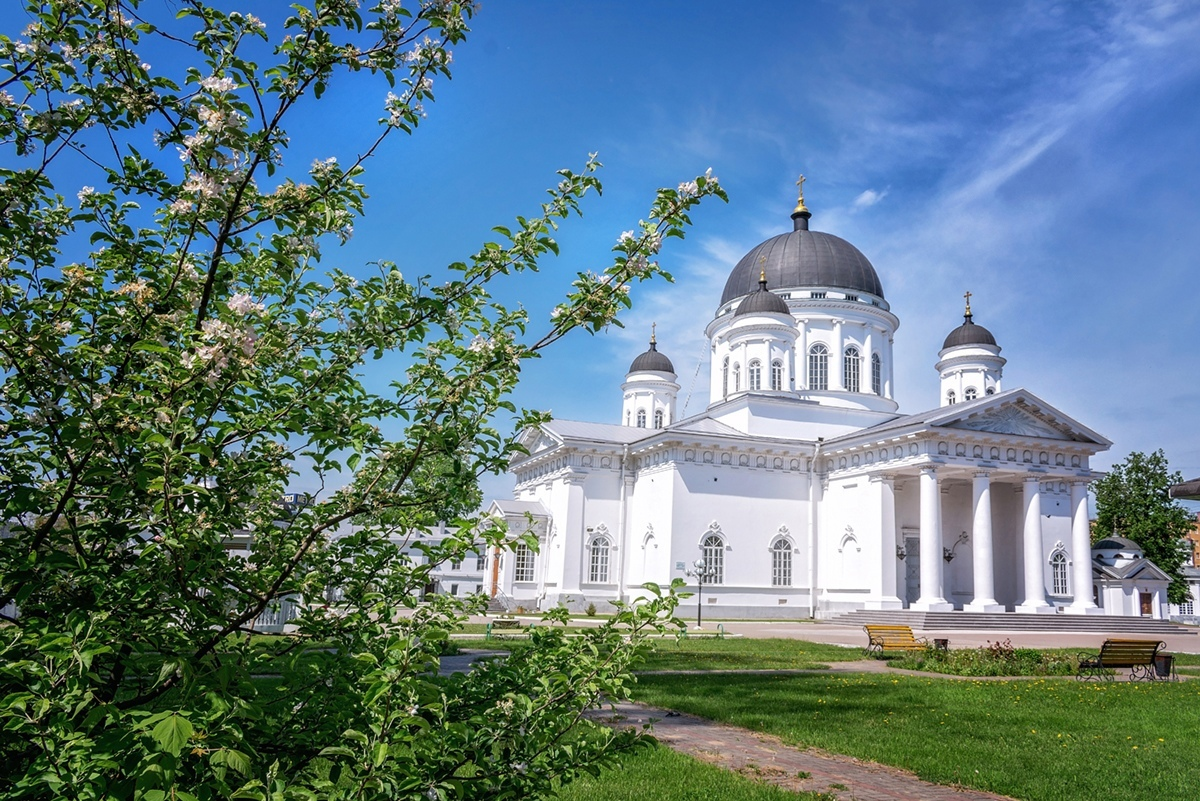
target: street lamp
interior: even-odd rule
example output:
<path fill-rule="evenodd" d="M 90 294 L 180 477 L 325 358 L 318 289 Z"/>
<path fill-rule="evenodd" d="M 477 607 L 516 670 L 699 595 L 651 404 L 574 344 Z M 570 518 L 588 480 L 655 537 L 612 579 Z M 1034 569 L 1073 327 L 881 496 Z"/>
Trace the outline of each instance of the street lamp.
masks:
<path fill-rule="evenodd" d="M 715 575 L 715 571 L 710 570 L 704 559 L 697 559 L 693 564 L 694 570 L 685 570 L 685 575 L 696 579 L 698 587 L 698 595 L 697 622 L 695 628 L 698 630 L 702 628 L 702 614 L 703 588 L 705 581 L 710 580 Z"/>

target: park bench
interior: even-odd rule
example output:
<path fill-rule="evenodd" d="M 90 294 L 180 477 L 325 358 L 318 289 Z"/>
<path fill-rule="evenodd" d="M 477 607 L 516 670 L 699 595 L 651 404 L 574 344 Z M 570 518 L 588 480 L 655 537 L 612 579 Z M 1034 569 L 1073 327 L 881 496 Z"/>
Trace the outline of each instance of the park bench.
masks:
<path fill-rule="evenodd" d="M 1173 674 L 1173 659 L 1168 655 L 1158 653 L 1165 643 L 1154 640 L 1120 639 L 1105 639 L 1099 654 L 1081 654 L 1077 678 L 1081 680 L 1113 680 L 1117 669 L 1129 669 L 1129 681 L 1152 680 L 1170 678 Z"/>
<path fill-rule="evenodd" d="M 512 618 L 496 618 L 488 623 L 485 632 L 485 639 L 490 640 L 494 636 L 500 636 L 500 632 L 505 632 L 515 634 L 519 634 L 524 632 L 525 628 L 519 619 Z"/>
<path fill-rule="evenodd" d="M 876 655 L 894 651 L 914 651 L 925 650 L 928 646 L 927 640 L 923 638 L 916 638 L 908 625 L 882 625 L 868 624 L 863 626 L 868 636 L 867 655 Z"/>

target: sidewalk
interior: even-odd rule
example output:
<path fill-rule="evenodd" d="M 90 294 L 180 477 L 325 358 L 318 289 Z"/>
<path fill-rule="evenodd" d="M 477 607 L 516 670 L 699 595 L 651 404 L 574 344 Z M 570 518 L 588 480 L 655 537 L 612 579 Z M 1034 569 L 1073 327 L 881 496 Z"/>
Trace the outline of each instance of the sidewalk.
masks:
<path fill-rule="evenodd" d="M 696 758 L 754 779 L 794 791 L 835 793 L 840 801 L 1012 801 L 1005 796 L 929 783 L 906 771 L 872 762 L 787 745 L 775 737 L 682 714 L 634 703 L 623 703 L 615 706 L 615 712 L 608 710 L 597 711 L 589 717 L 611 726 L 640 728 L 653 720 L 653 734 L 665 745 Z"/>

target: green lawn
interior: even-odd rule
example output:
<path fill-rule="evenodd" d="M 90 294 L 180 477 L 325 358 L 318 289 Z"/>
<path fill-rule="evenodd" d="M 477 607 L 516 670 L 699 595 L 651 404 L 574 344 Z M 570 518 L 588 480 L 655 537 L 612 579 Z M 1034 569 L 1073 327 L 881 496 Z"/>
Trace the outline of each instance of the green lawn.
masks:
<path fill-rule="evenodd" d="M 792 639 L 694 638 L 680 640 L 666 639 L 653 641 L 639 670 L 711 670 L 766 669 L 812 669 L 825 667 L 826 663 L 863 659 L 863 650 Z"/>
<path fill-rule="evenodd" d="M 576 780 L 560 791 L 559 801 L 718 801 L 728 799 L 732 801 L 818 801 L 831 798 L 823 794 L 795 793 L 757 782 L 727 770 L 704 763 L 663 746 L 656 746 L 624 755 L 617 766 L 604 770 L 597 778 L 585 776 Z"/>
<path fill-rule="evenodd" d="M 1200 742 L 1200 683 L 1084 683 L 1069 679 L 1011 681 L 969 681 L 873 674 L 778 676 L 641 676 L 636 691 L 638 700 L 781 736 L 785 741 L 907 768 L 925 779 L 942 784 L 958 783 L 1031 801 L 1120 798 L 1195 799 L 1200 785 L 1200 760 L 1195 760 L 1195 743 Z"/>

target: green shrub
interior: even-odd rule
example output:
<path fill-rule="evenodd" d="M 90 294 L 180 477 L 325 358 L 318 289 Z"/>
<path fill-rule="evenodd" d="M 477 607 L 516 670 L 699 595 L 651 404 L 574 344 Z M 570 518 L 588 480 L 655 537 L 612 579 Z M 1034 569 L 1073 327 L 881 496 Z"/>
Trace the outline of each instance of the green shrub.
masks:
<path fill-rule="evenodd" d="M 585 610 L 586 614 L 590 617 L 594 617 L 596 615 L 597 611 L 596 607 L 594 603 L 589 603 Z"/>
<path fill-rule="evenodd" d="M 969 649 L 940 650 L 932 648 L 906 655 L 891 662 L 894 667 L 963 676 L 1039 676 L 1072 675 L 1078 671 L 1078 657 L 1054 653 L 1047 653 L 1034 649 L 1013 647 L 1010 640 L 990 642 L 984 647 Z"/>

